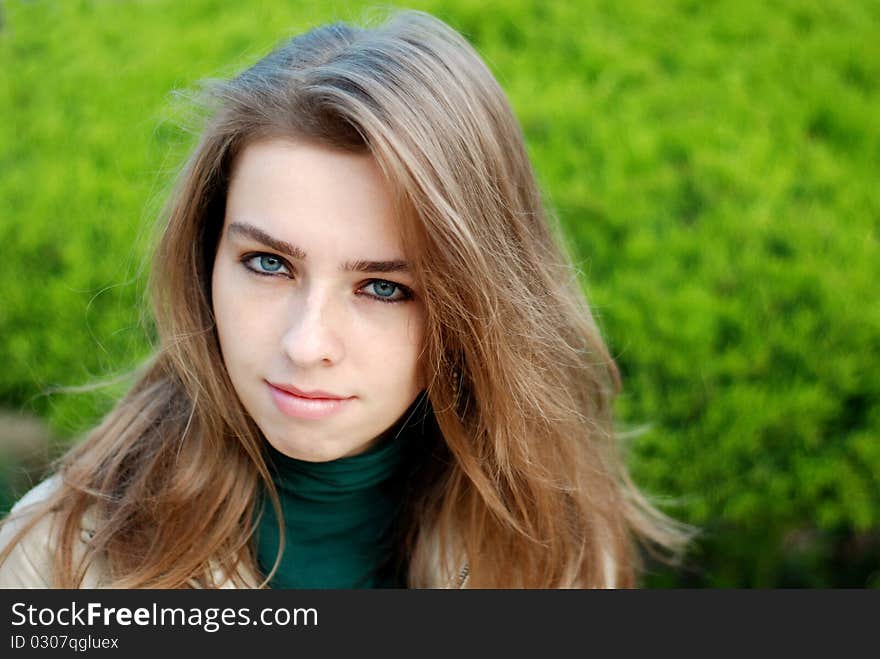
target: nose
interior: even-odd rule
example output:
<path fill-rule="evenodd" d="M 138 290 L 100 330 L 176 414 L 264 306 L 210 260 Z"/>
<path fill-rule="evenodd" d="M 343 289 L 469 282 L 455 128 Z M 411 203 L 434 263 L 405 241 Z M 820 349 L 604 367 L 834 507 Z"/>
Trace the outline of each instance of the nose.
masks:
<path fill-rule="evenodd" d="M 283 349 L 294 365 L 304 369 L 315 366 L 336 364 L 344 358 L 344 346 L 339 329 L 340 314 L 334 303 L 327 294 L 313 288 L 306 297 L 298 297 L 291 303 L 290 324 L 282 339 Z"/>

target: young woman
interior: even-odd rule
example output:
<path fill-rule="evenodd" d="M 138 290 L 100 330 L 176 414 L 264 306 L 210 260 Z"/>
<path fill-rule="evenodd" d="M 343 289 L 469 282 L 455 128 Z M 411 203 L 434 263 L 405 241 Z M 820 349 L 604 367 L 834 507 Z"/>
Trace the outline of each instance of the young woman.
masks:
<path fill-rule="evenodd" d="M 499 85 L 474 49 L 448 25 L 422 12 L 402 11 L 369 30 L 336 22 L 294 38 L 235 78 L 213 86 L 214 111 L 167 207 L 149 282 L 160 343 L 114 410 L 61 460 L 56 473 L 21 500 L 0 532 L 0 585 L 80 587 L 630 587 L 636 583 L 639 547 L 679 550 L 685 539 L 683 528 L 651 507 L 628 478 L 616 446 L 611 403 L 620 386 L 618 373 L 592 317 L 554 217 L 544 208 L 517 122 Z"/>

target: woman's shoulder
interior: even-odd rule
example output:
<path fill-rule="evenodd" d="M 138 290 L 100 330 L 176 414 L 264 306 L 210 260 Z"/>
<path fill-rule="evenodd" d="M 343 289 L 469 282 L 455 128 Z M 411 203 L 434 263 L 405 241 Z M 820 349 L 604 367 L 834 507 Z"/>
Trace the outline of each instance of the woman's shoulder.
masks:
<path fill-rule="evenodd" d="M 45 512 L 45 505 L 62 485 L 61 476 L 55 475 L 43 481 L 31 489 L 15 504 L 7 518 L 0 523 L 0 552 L 5 551 L 10 543 L 15 541 L 4 561 L 0 565 L 0 588 L 55 588 L 54 568 L 56 559 L 57 535 L 60 521 L 58 512 Z M 109 586 L 110 580 L 106 558 L 102 554 L 92 558 L 80 587 L 85 588 L 100 588 Z M 80 520 L 80 543 L 75 547 L 74 566 L 86 549 L 98 527 L 94 508 L 89 508 Z M 234 588 L 239 586 L 234 580 L 227 576 L 218 564 L 212 564 L 212 582 L 220 588 Z M 255 588 L 261 582 L 257 575 L 243 568 L 241 577 L 245 580 L 244 587 Z M 187 583 L 192 587 L 198 588 L 202 587 L 198 579 L 193 578 Z M 19 537 L 23 528 L 27 530 Z"/>
<path fill-rule="evenodd" d="M 43 514 L 46 502 L 61 486 L 61 477 L 56 475 L 41 482 L 26 493 L 14 506 L 0 528 L 0 551 L 10 550 L 5 560 L 0 565 L 0 588 L 53 588 L 53 576 L 57 542 L 56 538 L 58 514 L 53 512 Z M 91 515 L 87 513 L 81 520 L 81 540 L 84 548 L 94 532 Z M 98 587 L 100 580 L 100 569 L 95 565 L 90 567 L 83 584 L 84 587 Z M 15 545 L 10 548 L 6 547 L 17 538 Z M 23 529 L 27 529 L 22 536 L 18 535 Z"/>

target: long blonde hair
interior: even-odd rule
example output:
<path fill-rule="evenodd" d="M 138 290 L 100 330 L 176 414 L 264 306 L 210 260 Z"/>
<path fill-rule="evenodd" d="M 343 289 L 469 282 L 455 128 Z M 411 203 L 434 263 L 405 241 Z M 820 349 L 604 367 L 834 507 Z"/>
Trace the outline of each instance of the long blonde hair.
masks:
<path fill-rule="evenodd" d="M 334 22 L 291 39 L 241 74 L 210 86 L 211 115 L 168 203 L 151 270 L 150 288 L 159 344 L 120 403 L 59 462 L 61 484 L 24 531 L 52 511 L 59 519 L 55 582 L 64 587 L 78 586 L 90 561 L 104 555 L 116 587 L 181 587 L 195 580 L 212 586 L 212 566 L 244 585 L 246 572 L 257 572 L 252 544 L 259 489 L 265 485 L 277 512 L 278 501 L 262 454 L 263 437 L 236 397 L 222 361 L 212 313 L 210 281 L 231 168 L 242 148 L 259 138 L 289 137 L 374 156 L 391 185 L 426 312 L 426 338 L 422 363 L 438 449 L 410 503 L 410 521 L 399 551 L 408 557 L 410 587 L 447 585 L 465 564 L 474 587 L 633 586 L 636 582 L 640 544 L 674 551 L 684 546 L 686 531 L 650 505 L 628 478 L 616 441 L 611 402 L 620 389 L 620 377 L 592 315 L 566 248 L 558 219 L 545 206 L 524 146 L 523 134 L 502 89 L 473 47 L 448 25 L 424 12 L 405 10 L 372 29 Z M 81 517 L 93 505 L 101 524 L 81 561 L 73 561 Z"/>

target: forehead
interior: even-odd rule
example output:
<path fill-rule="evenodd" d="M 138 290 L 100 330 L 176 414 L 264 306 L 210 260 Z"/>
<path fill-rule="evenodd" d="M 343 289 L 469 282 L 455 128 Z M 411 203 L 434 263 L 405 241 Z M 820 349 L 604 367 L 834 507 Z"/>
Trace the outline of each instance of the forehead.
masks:
<path fill-rule="evenodd" d="M 391 189 L 374 157 L 368 153 L 355 153 L 306 142 L 295 142 L 285 139 L 272 139 L 253 143 L 244 148 L 235 161 L 227 194 L 226 223 L 244 221 L 272 235 L 301 245 L 310 252 L 334 247 L 333 251 L 355 252 L 350 255 L 384 258 L 402 257 L 402 249 L 399 222 L 394 212 Z"/>

